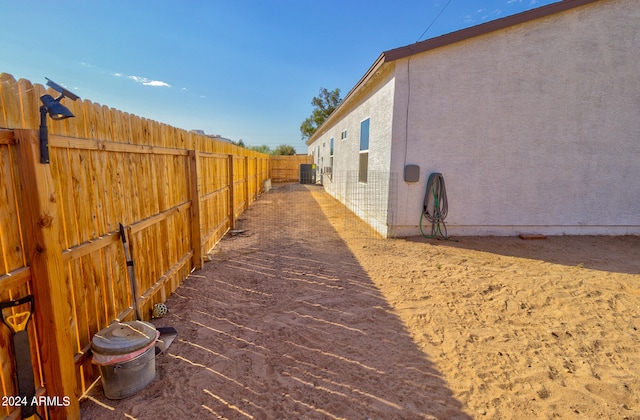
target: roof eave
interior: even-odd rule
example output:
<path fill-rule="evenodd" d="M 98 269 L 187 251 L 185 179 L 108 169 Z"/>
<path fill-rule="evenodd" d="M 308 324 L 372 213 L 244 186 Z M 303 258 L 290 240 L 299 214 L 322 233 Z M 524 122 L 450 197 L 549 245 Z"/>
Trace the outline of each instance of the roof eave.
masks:
<path fill-rule="evenodd" d="M 386 61 L 383 52 L 379 57 L 352 89 L 348 93 L 343 99 L 340 104 L 324 122 L 306 142 L 307 146 L 315 141 L 324 132 L 323 127 L 330 125 L 339 113 L 339 110 L 345 106 L 351 99 L 366 83 L 378 70 Z"/>
<path fill-rule="evenodd" d="M 420 42 L 401 47 L 383 52 L 356 85 L 350 90 L 341 103 L 327 119 L 305 143 L 310 146 L 323 132 L 323 127 L 330 125 L 339 113 L 340 109 L 346 106 L 350 99 L 366 84 L 382 65 L 386 63 L 468 39 L 547 16 L 598 1 L 600 0 L 565 0 L 499 19 L 446 34 Z"/>
<path fill-rule="evenodd" d="M 553 3 L 523 12 L 446 34 L 420 42 L 386 51 L 382 53 L 386 62 L 393 61 L 461 41 L 523 23 L 598 1 L 600 0 L 564 0 L 559 2 Z"/>

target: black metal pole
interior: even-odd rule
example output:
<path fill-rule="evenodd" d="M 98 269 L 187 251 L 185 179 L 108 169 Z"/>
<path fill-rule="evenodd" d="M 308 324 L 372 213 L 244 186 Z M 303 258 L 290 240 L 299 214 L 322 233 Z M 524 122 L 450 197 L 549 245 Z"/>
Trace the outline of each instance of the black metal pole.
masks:
<path fill-rule="evenodd" d="M 40 164 L 49 164 L 50 162 L 49 156 L 48 139 L 47 116 L 47 108 L 41 105 L 40 110 L 40 130 L 39 134 L 40 152 Z"/>

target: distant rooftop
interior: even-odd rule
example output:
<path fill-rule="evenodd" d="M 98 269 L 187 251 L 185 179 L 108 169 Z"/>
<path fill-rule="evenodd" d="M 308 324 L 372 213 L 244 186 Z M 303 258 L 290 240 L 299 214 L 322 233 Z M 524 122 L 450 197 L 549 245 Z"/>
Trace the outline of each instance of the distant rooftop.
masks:
<path fill-rule="evenodd" d="M 206 134 L 203 130 L 197 129 L 193 129 L 189 131 L 196 134 L 198 134 L 203 135 L 211 138 L 215 140 L 223 141 L 224 142 L 233 143 L 233 141 L 218 134 Z"/>

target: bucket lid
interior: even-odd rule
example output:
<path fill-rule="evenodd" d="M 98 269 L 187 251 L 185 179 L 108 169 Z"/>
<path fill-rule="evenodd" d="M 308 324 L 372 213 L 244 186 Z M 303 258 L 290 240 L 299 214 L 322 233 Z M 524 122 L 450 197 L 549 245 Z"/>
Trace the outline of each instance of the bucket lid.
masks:
<path fill-rule="evenodd" d="M 126 354 L 140 349 L 155 341 L 157 336 L 155 326 L 149 323 L 141 321 L 128 321 L 130 322 L 115 323 L 95 334 L 92 340 L 92 348 L 94 352 L 105 354 Z"/>

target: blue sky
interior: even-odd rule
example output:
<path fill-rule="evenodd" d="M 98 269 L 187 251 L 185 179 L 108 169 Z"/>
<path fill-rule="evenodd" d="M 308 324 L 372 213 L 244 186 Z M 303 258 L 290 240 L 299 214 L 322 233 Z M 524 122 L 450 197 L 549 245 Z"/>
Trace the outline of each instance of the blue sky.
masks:
<path fill-rule="evenodd" d="M 84 99 L 188 130 L 199 129 L 251 145 L 267 145 L 273 149 L 281 144 L 293 145 L 300 154 L 308 150 L 300 138 L 299 125 L 312 111 L 311 100 L 322 88 L 340 88 L 343 98 L 383 51 L 555 2 L 551 0 L 322 0 L 173 0 L 120 0 L 98 1 L 62 0 L 58 2 L 0 0 L 0 58 L 0 71 L 44 85 L 47 77 L 66 87 Z M 422 34 L 442 10 L 440 15 L 427 32 Z"/>

